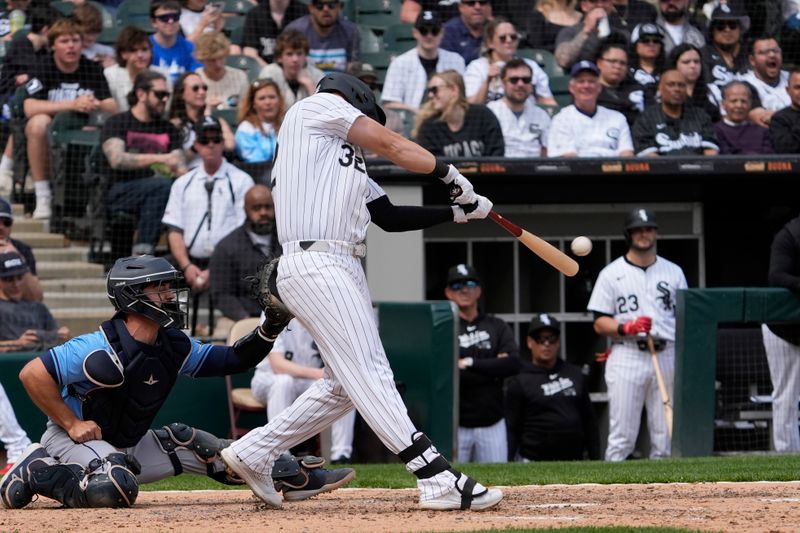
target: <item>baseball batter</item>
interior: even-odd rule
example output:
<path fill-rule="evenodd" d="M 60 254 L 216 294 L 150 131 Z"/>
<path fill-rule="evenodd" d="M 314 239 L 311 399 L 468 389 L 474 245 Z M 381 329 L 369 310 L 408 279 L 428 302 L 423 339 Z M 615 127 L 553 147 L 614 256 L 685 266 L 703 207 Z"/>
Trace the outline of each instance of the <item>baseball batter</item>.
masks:
<path fill-rule="evenodd" d="M 633 451 L 639 431 L 642 409 L 646 408 L 651 447 L 650 458 L 670 457 L 671 446 L 667 425 L 652 359 L 646 343 L 647 334 L 652 336 L 660 365 L 669 393 L 672 398 L 674 366 L 675 315 L 678 290 L 688 288 L 683 271 L 675 264 L 657 255 L 656 248 L 658 226 L 653 211 L 637 207 L 626 216 L 624 235 L 630 247 L 627 253 L 609 264 L 600 272 L 588 304 L 588 310 L 595 314 L 594 329 L 599 335 L 612 337 L 612 349 L 606 365 L 605 374 L 609 400 L 609 434 L 605 458 L 609 461 L 624 461 Z"/>
<path fill-rule="evenodd" d="M 475 194 L 471 184 L 452 165 L 448 166 L 419 146 L 382 126 L 386 118 L 368 86 L 351 75 L 331 72 L 319 82 L 316 93 L 289 108 L 278 136 L 278 151 L 273 170 L 276 216 L 283 253 L 278 268 L 277 287 L 288 308 L 310 332 L 326 365 L 325 378 L 317 381 L 291 406 L 264 427 L 253 430 L 221 453 L 228 466 L 247 481 L 253 491 L 270 506 L 281 507 L 281 499 L 267 477 L 278 454 L 316 433 L 355 407 L 383 443 L 399 457 L 417 478 L 422 509 L 484 509 L 496 505 L 503 497 L 498 489 L 488 489 L 451 467 L 424 434 L 414 427 L 394 383 L 394 377 L 381 343 L 361 261 L 365 254 L 364 238 L 371 220 L 386 231 L 416 230 L 449 220 L 460 222 L 487 217 L 492 205 L 488 199 Z M 392 206 L 382 189 L 367 174 L 362 150 L 373 152 L 411 171 L 442 179 L 450 188 L 456 203 L 451 207 Z"/>
<path fill-rule="evenodd" d="M 185 472 L 206 475 L 226 484 L 241 484 L 243 480 L 230 476 L 218 454 L 230 442 L 184 424 L 174 423 L 155 430 L 150 427 L 180 375 L 195 377 L 221 376 L 250 369 L 269 352 L 278 333 L 288 321 L 288 313 L 270 318 L 231 347 L 202 344 L 180 331 L 186 319 L 186 288 L 179 288 L 183 276 L 163 258 L 145 255 L 118 259 L 107 276 L 107 291 L 117 313 L 95 332 L 81 335 L 29 362 L 19 376 L 32 400 L 49 418 L 41 443 L 32 443 L 0 482 L 0 499 L 4 507 L 15 510 L 26 506 L 36 494 L 57 500 L 67 507 L 132 507 L 137 497 L 140 483 L 148 483 Z M 275 482 L 288 499 L 300 500 L 340 486 L 355 477 L 351 468 L 328 472 L 320 468 L 324 460 L 306 457 L 300 462 L 287 455 L 276 462 Z"/>

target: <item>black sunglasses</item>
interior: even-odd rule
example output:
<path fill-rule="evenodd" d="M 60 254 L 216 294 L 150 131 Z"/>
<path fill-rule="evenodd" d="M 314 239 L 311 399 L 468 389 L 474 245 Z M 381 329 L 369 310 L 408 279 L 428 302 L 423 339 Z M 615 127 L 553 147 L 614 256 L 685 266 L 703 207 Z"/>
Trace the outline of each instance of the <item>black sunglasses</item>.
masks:
<path fill-rule="evenodd" d="M 639 42 L 643 44 L 662 44 L 662 39 L 657 37 L 644 37 L 640 38 L 638 42 Z"/>
<path fill-rule="evenodd" d="M 735 30 L 740 28 L 740 23 L 736 20 L 717 20 L 712 23 L 712 29 L 722 30 L 727 29 Z"/>
<path fill-rule="evenodd" d="M 223 144 L 223 139 L 221 135 L 218 136 L 199 137 L 196 142 L 201 145 L 207 145 L 212 143 L 215 144 Z"/>
<path fill-rule="evenodd" d="M 490 3 L 489 0 L 462 0 L 460 3 L 463 5 L 472 6 L 470 7 L 475 7 L 479 5 L 484 6 Z"/>
<path fill-rule="evenodd" d="M 170 92 L 165 90 L 161 91 L 162 90 L 151 90 L 151 92 L 155 95 L 157 99 L 161 100 L 168 99 L 170 96 Z"/>
<path fill-rule="evenodd" d="M 515 33 L 511 34 L 507 34 L 499 35 L 498 38 L 501 42 L 505 43 L 506 42 L 515 42 L 519 39 L 519 35 Z"/>
<path fill-rule="evenodd" d="M 205 91 L 208 91 L 208 85 L 206 84 L 197 84 L 190 86 L 190 88 L 193 92 L 197 92 L 201 89 Z"/>
<path fill-rule="evenodd" d="M 339 2 L 338 1 L 335 1 L 331 2 L 313 2 L 312 5 L 318 10 L 322 10 L 327 7 L 328 8 L 332 10 L 337 8 L 339 6 Z"/>
<path fill-rule="evenodd" d="M 435 37 L 439 35 L 441 31 L 441 27 L 431 26 L 424 26 L 417 29 L 422 36 L 428 36 L 429 34 Z"/>
<path fill-rule="evenodd" d="M 11 227 L 13 223 L 13 220 L 8 218 L 3 218 L 1 219 L 0 220 L 0 224 L 4 225 L 6 227 Z"/>
<path fill-rule="evenodd" d="M 460 290 L 465 287 L 470 288 L 474 288 L 479 286 L 478 282 L 474 280 L 467 280 L 463 281 L 458 281 L 448 284 L 449 288 L 453 290 Z"/>
<path fill-rule="evenodd" d="M 559 341 L 559 335 L 546 335 L 540 334 L 533 337 L 534 341 L 538 344 L 543 344 L 545 343 L 554 344 Z"/>
<path fill-rule="evenodd" d="M 512 84 L 517 84 L 521 82 L 525 84 L 529 84 L 533 81 L 531 76 L 521 76 L 523 77 L 516 76 L 512 76 L 507 78 L 507 81 Z"/>
<path fill-rule="evenodd" d="M 180 13 L 176 12 L 169 12 L 171 13 L 166 13 L 159 15 L 154 16 L 155 19 L 161 22 L 166 23 L 172 23 L 177 22 L 180 18 Z"/>

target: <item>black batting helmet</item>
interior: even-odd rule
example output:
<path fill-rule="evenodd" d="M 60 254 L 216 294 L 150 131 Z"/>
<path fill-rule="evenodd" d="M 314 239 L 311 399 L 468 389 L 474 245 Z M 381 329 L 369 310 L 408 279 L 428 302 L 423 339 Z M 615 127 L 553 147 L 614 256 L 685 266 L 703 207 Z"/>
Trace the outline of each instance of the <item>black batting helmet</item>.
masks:
<path fill-rule="evenodd" d="M 624 234 L 626 241 L 630 245 L 630 230 L 645 227 L 658 228 L 655 213 L 649 209 L 640 207 L 632 210 L 626 215 L 624 230 Z"/>
<path fill-rule="evenodd" d="M 340 72 L 334 72 L 325 75 L 317 84 L 317 92 L 336 92 L 342 95 L 346 101 L 367 116 L 377 121 L 383 126 L 386 122 L 386 116 L 384 111 L 377 103 L 373 92 L 368 85 L 356 77 L 346 73 Z"/>
<path fill-rule="evenodd" d="M 183 282 L 183 275 L 163 258 L 149 255 L 138 256 L 121 258 L 114 263 L 107 276 L 107 294 L 115 309 L 122 312 L 133 312 L 144 316 L 164 327 L 184 328 L 188 311 L 188 289 Z M 144 287 L 153 283 L 167 283 L 171 283 L 176 295 L 176 299 L 156 302 L 143 292 Z M 157 292 L 161 293 L 160 286 Z"/>

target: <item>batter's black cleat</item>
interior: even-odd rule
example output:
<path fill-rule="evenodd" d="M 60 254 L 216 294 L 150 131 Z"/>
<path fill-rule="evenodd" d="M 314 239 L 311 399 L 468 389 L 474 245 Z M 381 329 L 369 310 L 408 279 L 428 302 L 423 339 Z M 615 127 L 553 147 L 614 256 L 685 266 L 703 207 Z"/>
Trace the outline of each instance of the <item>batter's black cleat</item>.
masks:
<path fill-rule="evenodd" d="M 50 457 L 42 445 L 38 443 L 33 443 L 26 448 L 22 455 L 18 458 L 13 466 L 0 481 L 0 499 L 3 505 L 7 509 L 21 509 L 31 502 L 35 493 L 34 493 L 29 484 L 30 467 L 36 460 Z M 47 464 L 43 461 L 38 461 L 43 467 Z"/>
<path fill-rule="evenodd" d="M 303 466 L 300 472 L 291 479 L 276 480 L 276 489 L 281 490 L 286 501 L 301 501 L 325 492 L 333 491 L 347 484 L 355 478 L 355 471 L 350 468 L 327 470 L 320 466 L 307 467 L 305 462 L 302 458 L 300 462 Z"/>

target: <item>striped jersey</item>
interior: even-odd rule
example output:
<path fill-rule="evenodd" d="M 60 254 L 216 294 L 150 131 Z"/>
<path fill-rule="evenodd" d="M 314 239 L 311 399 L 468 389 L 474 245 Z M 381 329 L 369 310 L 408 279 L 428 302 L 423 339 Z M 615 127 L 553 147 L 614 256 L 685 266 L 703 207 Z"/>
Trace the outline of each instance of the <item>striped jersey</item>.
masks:
<path fill-rule="evenodd" d="M 590 116 L 581 111 L 575 105 L 569 105 L 554 116 L 551 123 L 547 145 L 548 149 L 548 157 L 559 157 L 566 153 L 574 152 L 579 157 L 615 157 L 625 150 L 633 150 L 633 145 L 630 130 L 625 116 L 616 111 L 610 110 L 598 105 L 594 114 Z"/>

